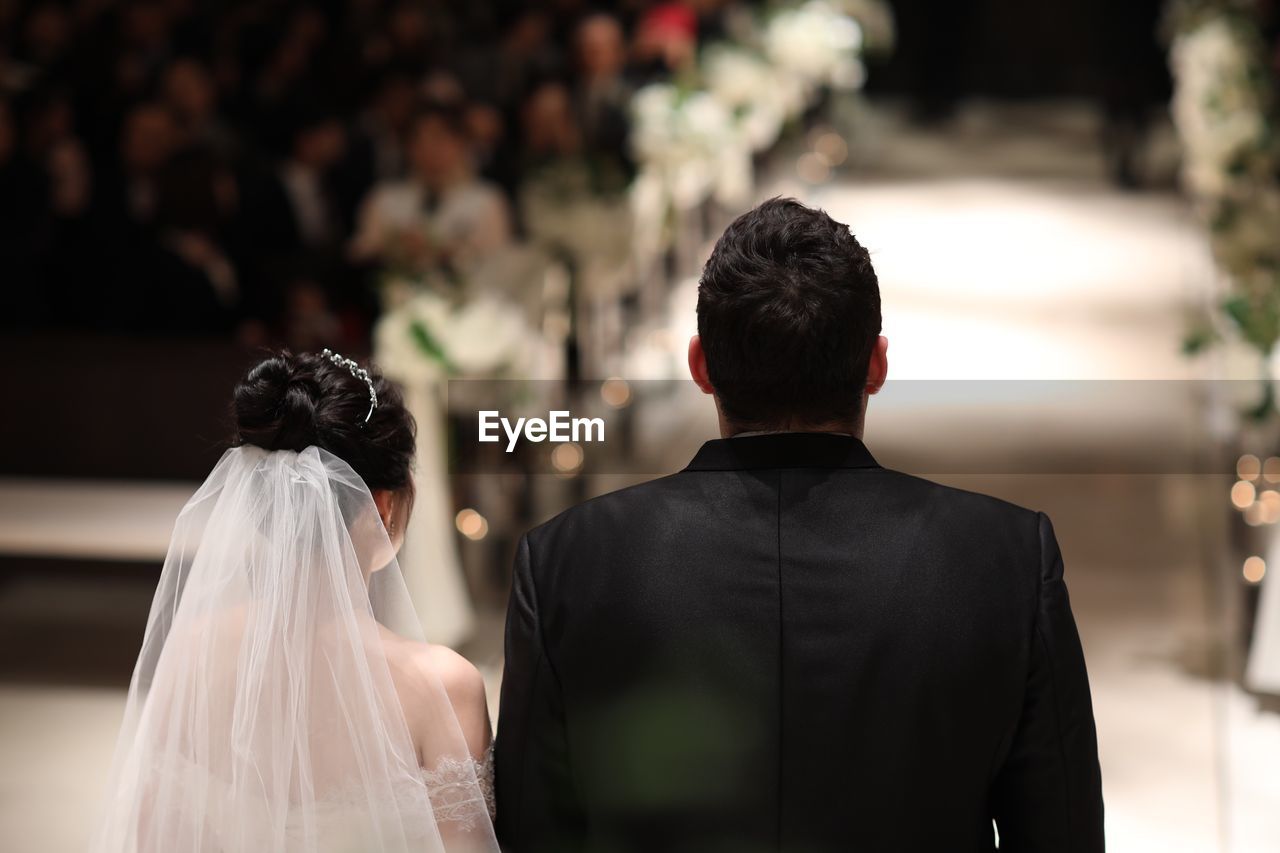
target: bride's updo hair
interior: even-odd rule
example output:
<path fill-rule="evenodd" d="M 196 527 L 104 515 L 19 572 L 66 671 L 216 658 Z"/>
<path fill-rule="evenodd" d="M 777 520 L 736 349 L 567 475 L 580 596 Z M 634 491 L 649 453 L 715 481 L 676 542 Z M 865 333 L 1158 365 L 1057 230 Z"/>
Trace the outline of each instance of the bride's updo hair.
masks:
<path fill-rule="evenodd" d="M 250 444 L 268 450 L 300 451 L 313 445 L 332 453 L 350 465 L 370 489 L 411 490 L 416 427 L 398 388 L 373 367 L 366 368 L 375 388 L 378 404 L 365 423 L 370 404 L 369 385 L 346 368 L 317 353 L 292 354 L 283 350 L 253 366 L 234 389 L 233 404 L 236 445 Z"/>

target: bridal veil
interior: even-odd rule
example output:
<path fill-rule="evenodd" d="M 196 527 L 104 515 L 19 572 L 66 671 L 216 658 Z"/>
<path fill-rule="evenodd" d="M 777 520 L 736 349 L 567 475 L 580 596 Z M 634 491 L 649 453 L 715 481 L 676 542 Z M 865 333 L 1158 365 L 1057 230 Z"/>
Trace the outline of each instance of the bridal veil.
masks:
<path fill-rule="evenodd" d="M 92 849 L 101 853 L 227 853 L 278 851 L 305 853 L 497 850 L 481 778 L 439 677 L 421 664 L 410 715 L 402 705 L 395 678 L 406 639 L 420 639 L 422 632 L 370 492 L 346 462 L 320 448 L 269 452 L 249 445 L 228 450 L 178 517 L 135 669 L 111 778 L 107 809 Z"/>

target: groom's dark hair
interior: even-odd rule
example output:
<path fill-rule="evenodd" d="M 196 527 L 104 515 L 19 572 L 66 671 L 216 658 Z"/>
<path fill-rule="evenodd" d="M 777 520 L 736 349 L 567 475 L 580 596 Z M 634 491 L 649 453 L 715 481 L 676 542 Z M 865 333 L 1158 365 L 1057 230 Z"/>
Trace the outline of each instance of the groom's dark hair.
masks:
<path fill-rule="evenodd" d="M 790 198 L 772 198 L 734 220 L 717 242 L 700 278 L 697 312 L 699 332 L 711 381 L 725 417 L 740 428 L 761 429 L 785 423 L 815 425 L 850 421 L 859 412 L 872 349 L 881 330 L 880 298 L 877 278 L 868 253 L 843 224 Z"/>

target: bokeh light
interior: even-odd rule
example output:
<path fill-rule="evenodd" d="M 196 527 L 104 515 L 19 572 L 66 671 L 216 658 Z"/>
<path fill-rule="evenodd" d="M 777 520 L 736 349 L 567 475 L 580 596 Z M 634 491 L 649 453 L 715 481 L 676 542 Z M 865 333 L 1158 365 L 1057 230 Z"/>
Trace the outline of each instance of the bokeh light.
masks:
<path fill-rule="evenodd" d="M 800 179 L 810 184 L 819 184 L 828 180 L 831 172 L 830 166 L 822 156 L 814 152 L 806 152 L 797 159 L 796 166 L 796 172 Z"/>
<path fill-rule="evenodd" d="M 632 396 L 630 385 L 623 379 L 617 377 L 608 379 L 601 384 L 600 395 L 604 403 L 614 409 L 624 408 L 630 404 Z"/>
<path fill-rule="evenodd" d="M 1259 494 L 1257 503 L 1262 509 L 1262 521 L 1266 524 L 1274 524 L 1280 520 L 1280 493 L 1273 489 L 1266 489 Z"/>
<path fill-rule="evenodd" d="M 1242 480 L 1253 480 L 1257 478 L 1262 470 L 1260 461 L 1258 457 L 1252 454 L 1244 454 L 1238 459 L 1236 467 L 1237 476 Z M 1267 462 L 1271 462 L 1270 458 Z"/>
<path fill-rule="evenodd" d="M 580 469 L 584 460 L 584 451 L 577 443 L 568 442 L 556 445 L 551 453 L 551 462 L 558 475 L 565 476 L 575 476 Z"/>
<path fill-rule="evenodd" d="M 462 535 L 471 540 L 476 541 L 484 539 L 488 532 L 489 526 L 487 521 L 477 510 L 470 508 L 465 508 L 458 512 L 455 518 L 455 524 L 457 529 Z"/>
<path fill-rule="evenodd" d="M 829 131 L 818 136 L 813 145 L 814 152 L 824 160 L 830 167 L 838 167 L 846 161 L 848 154 L 848 147 L 846 141 L 839 134 Z"/>

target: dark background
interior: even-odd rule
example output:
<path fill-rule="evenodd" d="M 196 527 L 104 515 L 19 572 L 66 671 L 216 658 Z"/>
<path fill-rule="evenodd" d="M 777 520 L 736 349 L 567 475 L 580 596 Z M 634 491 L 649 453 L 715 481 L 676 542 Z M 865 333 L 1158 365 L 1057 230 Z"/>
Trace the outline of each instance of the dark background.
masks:
<path fill-rule="evenodd" d="M 521 123 L 521 107 L 531 92 L 548 80 L 572 90 L 582 82 L 573 40 L 578 22 L 595 11 L 614 15 L 629 41 L 659 3 L 513 2 L 196 2 L 185 0 L 0 2 L 0 122 L 7 122 L 12 145 L 0 145 L 0 320 L 4 410 L 0 473 L 28 475 L 197 478 L 210 468 L 226 437 L 226 403 L 233 380 L 269 346 L 312 348 L 323 343 L 361 357 L 378 310 L 368 283 L 377 270 L 347 262 L 340 252 L 361 198 L 374 184 L 359 120 L 389 78 L 443 75 L 457 83 L 456 109 L 491 108 L 504 120 L 502 135 L 480 174 L 517 201 L 522 172 L 537 166 Z M 891 55 L 869 68 L 871 98 L 907 98 L 920 121 L 945 121 L 965 98 L 1081 98 L 1094 102 L 1110 123 L 1141 126 L 1169 97 L 1163 53 L 1156 34 L 1161 4 L 1152 0 L 1053 2 L 896 0 L 897 42 Z M 121 161 L 122 133 L 132 113 L 165 98 L 166 73 L 184 59 L 200 63 L 216 85 L 215 134 L 174 144 L 152 176 L 169 203 L 148 222 L 132 222 L 122 208 L 129 177 Z M 337 223 L 332 245 L 308 245 L 297 236 L 274 174 L 296 147 L 331 125 L 345 136 L 345 153 L 324 169 Z M 242 293 L 234 306 L 217 305 L 202 272 L 164 248 L 170 226 L 208 237 L 238 273 Z M 55 197 L 66 166 L 57 151 L 69 147 L 82 151 L 91 174 L 87 199 L 61 211 Z M 541 28 L 541 44 L 505 89 L 488 72 L 510 58 L 513 34 L 531 21 Z M 417 22 L 427 28 L 399 57 L 370 58 L 395 30 Z M 619 76 L 631 88 L 671 72 L 631 54 Z M 727 3 L 691 3 L 699 39 L 714 36 Z M 626 168 L 625 127 L 591 144 Z M 297 332 L 298 311 L 334 330 L 326 339 Z M 228 182 L 238 190 L 230 210 L 216 207 Z M 302 57 L 289 54 L 290 39 L 312 41 Z"/>

